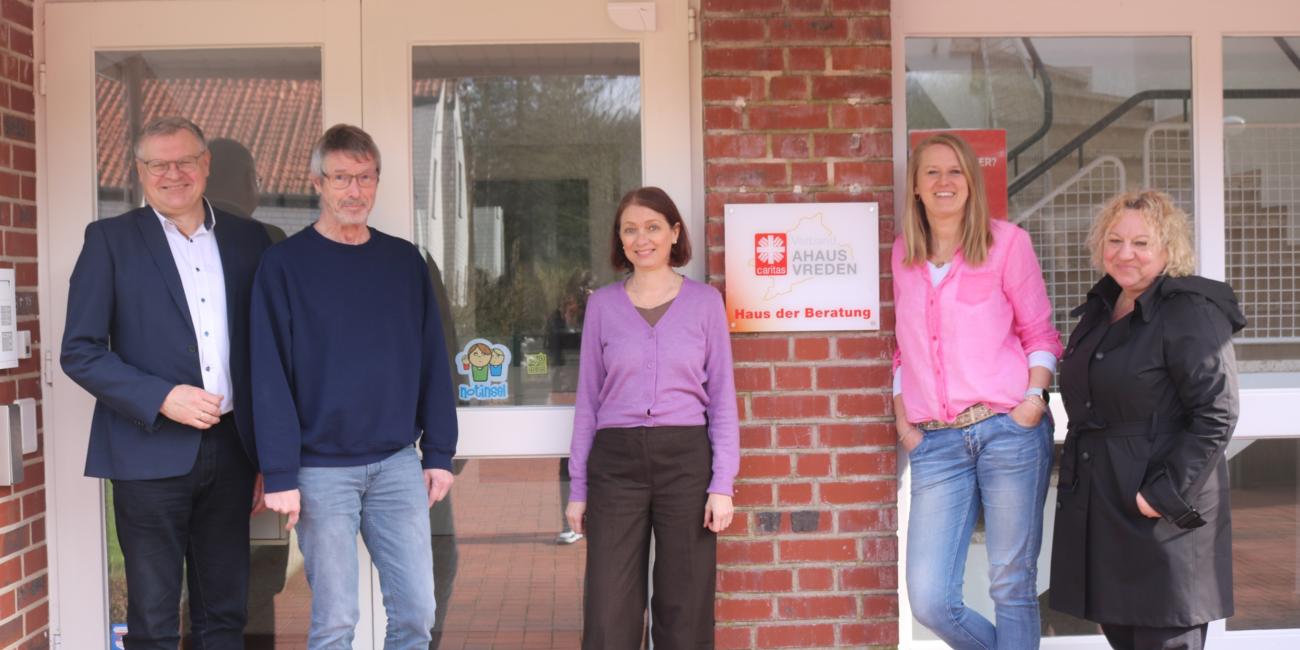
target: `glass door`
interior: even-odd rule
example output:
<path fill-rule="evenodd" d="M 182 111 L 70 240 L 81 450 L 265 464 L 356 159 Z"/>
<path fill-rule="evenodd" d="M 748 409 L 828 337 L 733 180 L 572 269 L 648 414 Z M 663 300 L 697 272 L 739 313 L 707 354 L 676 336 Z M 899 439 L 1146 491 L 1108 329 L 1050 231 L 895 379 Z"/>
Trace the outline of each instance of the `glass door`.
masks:
<path fill-rule="evenodd" d="M 617 279 L 608 261 L 616 206 L 624 192 L 646 183 L 665 187 L 686 215 L 692 215 L 688 41 L 684 3 L 659 2 L 648 31 L 626 31 L 610 22 L 605 2 L 573 0 L 557 3 L 480 2 L 437 5 L 381 0 L 364 5 L 364 120 L 382 149 L 408 155 L 386 159 L 376 214 L 384 229 L 410 238 L 425 252 L 440 283 L 458 393 L 460 436 L 457 482 L 449 501 L 434 508 L 435 589 L 439 602 L 434 648 L 574 648 L 579 644 L 585 545 L 576 535 L 567 535 L 562 515 L 568 492 L 567 461 L 583 314 L 589 293 Z M 702 263 L 686 270 L 701 278 Z M 376 647 L 384 626 L 376 622 Z M 699 218 L 687 226 L 702 229 Z"/>
<path fill-rule="evenodd" d="M 615 279 L 607 263 L 614 208 L 624 191 L 645 183 L 663 186 L 698 233 L 704 226 L 693 191 L 689 45 L 685 3 L 659 2 L 625 29 L 614 25 L 602 1 L 438 3 L 391 0 L 53 3 L 46 8 L 48 77 L 43 202 L 46 256 L 44 341 L 57 361 L 71 273 L 87 223 L 139 204 L 128 147 L 135 129 L 152 116 L 175 111 L 196 120 L 214 142 L 209 196 L 265 224 L 276 238 L 308 226 L 319 208 L 306 183 L 306 150 L 323 127 L 339 122 L 357 123 L 374 135 L 384 156 L 383 175 L 372 226 L 417 243 L 428 256 L 443 303 L 458 389 L 461 441 L 453 496 L 431 511 L 439 617 L 433 647 L 576 647 L 580 625 L 583 542 L 564 533 L 562 511 L 568 488 L 566 466 L 583 310 L 588 292 Z M 47 396 L 49 515 L 54 629 L 64 647 L 93 648 L 112 644 L 112 624 L 122 621 L 120 566 L 103 483 L 82 477 L 92 399 L 59 371 L 55 360 Z M 303 647 L 310 599 L 294 541 L 274 518 L 256 521 L 249 647 Z M 381 647 L 386 620 L 374 570 L 364 569 L 357 648 Z M 685 272 L 702 280 L 702 255 Z"/>
<path fill-rule="evenodd" d="M 316 214 L 316 199 L 306 178 L 310 148 L 326 121 L 359 121 L 359 34 L 355 28 L 356 3 L 328 0 L 324 2 L 246 3 L 181 2 L 158 4 L 108 3 L 48 5 L 46 26 L 49 79 L 45 135 L 47 163 L 43 171 L 47 262 L 45 338 L 51 361 L 57 360 L 66 310 L 68 278 L 81 246 L 81 233 L 88 221 L 115 216 L 142 204 L 130 145 L 142 125 L 155 116 L 174 114 L 188 116 L 206 132 L 213 159 L 206 196 L 221 209 L 262 222 L 275 239 L 310 225 Z M 52 628 L 65 648 L 115 647 L 125 629 L 126 584 L 113 521 L 111 484 L 82 477 L 92 399 L 54 367 L 46 400 L 47 451 L 52 607 Z M 295 540 L 270 512 L 254 520 L 248 648 L 304 646 L 310 597 Z M 363 581 L 362 603 L 370 605 L 369 581 Z M 366 606 L 365 630 L 371 625 Z"/>
<path fill-rule="evenodd" d="M 1169 191 L 1194 220 L 1198 274 L 1232 283 L 1251 322 L 1234 340 L 1240 376 L 1241 415 L 1227 452 L 1232 494 L 1235 617 L 1209 624 L 1214 647 L 1264 649 L 1295 647 L 1300 636 L 1300 550 L 1296 526 L 1299 432 L 1292 414 L 1300 389 L 1300 328 L 1295 317 L 1297 251 L 1297 104 L 1300 100 L 1300 43 L 1293 32 L 1278 33 L 1278 25 L 1300 25 L 1300 5 L 1284 0 L 1244 0 L 1238 3 L 1190 6 L 1170 0 L 1134 4 L 1111 0 L 1067 6 L 1022 0 L 1003 0 L 994 10 L 945 0 L 894 2 L 893 21 L 895 123 L 912 128 L 995 128 L 1007 133 L 1011 218 L 1032 234 L 1063 333 L 1075 324 L 1066 314 L 1097 277 L 1082 255 L 1084 232 L 1102 201 L 1122 188 L 1153 187 Z M 1092 648 L 1105 646 L 1095 624 L 1072 619 L 1043 607 L 1043 648 Z M 900 592 L 900 648 L 937 648 L 943 645 L 912 619 L 904 590 Z M 965 597 L 977 607 L 987 605 L 987 582 L 968 564 Z M 909 472 L 900 462 L 900 549 L 906 549 Z M 908 139 L 900 131 L 895 138 L 896 192 L 903 192 Z M 1048 497 L 1043 554 L 1049 553 L 1053 496 Z M 1054 400 L 1058 444 L 1066 432 L 1064 410 Z M 1040 594 L 1049 586 L 1046 562 L 1040 562 Z M 971 553 L 982 552 L 978 532 Z"/>

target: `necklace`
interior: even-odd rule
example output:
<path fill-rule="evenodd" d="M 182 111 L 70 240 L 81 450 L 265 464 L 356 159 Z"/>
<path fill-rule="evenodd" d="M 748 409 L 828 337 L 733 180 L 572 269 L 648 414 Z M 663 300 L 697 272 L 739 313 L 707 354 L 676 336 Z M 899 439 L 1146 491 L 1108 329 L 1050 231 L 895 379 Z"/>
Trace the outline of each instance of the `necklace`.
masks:
<path fill-rule="evenodd" d="M 653 288 L 640 286 L 645 282 L 633 282 L 636 276 L 630 277 L 625 284 L 625 291 L 635 306 L 643 308 L 651 308 L 659 306 L 676 296 L 684 281 L 684 277 L 674 272 L 671 280 L 662 287 Z"/>

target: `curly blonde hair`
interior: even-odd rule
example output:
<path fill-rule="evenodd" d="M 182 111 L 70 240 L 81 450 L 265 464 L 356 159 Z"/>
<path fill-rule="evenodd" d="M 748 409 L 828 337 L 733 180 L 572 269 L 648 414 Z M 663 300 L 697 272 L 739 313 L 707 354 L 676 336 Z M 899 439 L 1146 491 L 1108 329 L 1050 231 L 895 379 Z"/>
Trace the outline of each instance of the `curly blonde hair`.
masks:
<path fill-rule="evenodd" d="M 1087 240 L 1092 263 L 1097 270 L 1104 272 L 1102 247 L 1105 235 L 1118 220 L 1125 210 L 1133 210 L 1139 212 L 1153 232 L 1156 246 L 1167 253 L 1167 261 L 1164 274 L 1173 277 L 1190 276 L 1195 270 L 1196 263 L 1189 217 L 1184 211 L 1177 207 L 1169 194 L 1157 190 L 1147 189 L 1130 191 L 1116 195 L 1107 201 L 1094 220 Z"/>

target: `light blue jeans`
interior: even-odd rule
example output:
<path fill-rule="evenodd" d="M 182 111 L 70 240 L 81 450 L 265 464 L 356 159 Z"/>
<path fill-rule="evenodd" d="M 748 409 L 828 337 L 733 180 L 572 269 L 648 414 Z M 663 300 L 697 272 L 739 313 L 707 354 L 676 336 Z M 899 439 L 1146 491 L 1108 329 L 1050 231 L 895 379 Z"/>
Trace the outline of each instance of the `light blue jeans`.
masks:
<path fill-rule="evenodd" d="M 1043 510 L 1050 472 L 1052 447 L 1050 418 L 1044 417 L 1034 429 L 1023 428 L 1006 415 L 998 415 L 966 428 L 926 431 L 922 442 L 909 454 L 911 469 L 911 505 L 907 551 L 906 584 L 914 617 L 955 649 L 1020 650 L 1039 648 L 1040 624 L 1036 585 L 1036 566 L 1042 539 Z M 965 564 L 972 532 L 981 507 L 984 513 L 991 597 L 995 605 L 996 625 L 964 605 L 962 593 Z"/>
<path fill-rule="evenodd" d="M 359 616 L 358 599 L 358 568 L 356 538 L 359 530 L 379 574 L 388 622 L 384 646 L 386 650 L 427 649 L 435 616 L 429 512 L 421 465 L 414 447 L 408 447 L 379 462 L 353 467 L 304 467 L 300 469 L 301 515 L 296 529 L 312 594 L 312 611 L 308 645 L 309 650 L 350 650 Z"/>

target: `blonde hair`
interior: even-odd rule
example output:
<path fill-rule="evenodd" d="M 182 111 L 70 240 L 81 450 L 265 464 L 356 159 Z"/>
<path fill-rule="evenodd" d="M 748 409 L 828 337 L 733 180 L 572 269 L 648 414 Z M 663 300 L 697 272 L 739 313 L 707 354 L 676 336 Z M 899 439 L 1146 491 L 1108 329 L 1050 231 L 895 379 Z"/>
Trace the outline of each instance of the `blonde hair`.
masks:
<path fill-rule="evenodd" d="M 930 251 L 930 228 L 924 205 L 916 193 L 916 186 L 921 154 L 926 148 L 933 146 L 947 146 L 955 152 L 969 191 L 962 225 L 961 248 L 965 262 L 974 265 L 982 264 L 992 243 L 989 212 L 982 173 L 980 173 L 977 159 L 971 147 L 960 137 L 951 133 L 940 132 L 927 137 L 914 147 L 909 158 L 907 173 L 907 190 L 910 197 L 903 215 L 902 232 L 905 249 L 903 260 L 904 264 L 920 264 L 928 258 Z"/>
<path fill-rule="evenodd" d="M 1190 221 L 1186 213 L 1176 206 L 1172 198 L 1167 193 L 1151 189 L 1125 192 L 1112 197 L 1102 208 L 1094 221 L 1088 237 L 1088 243 L 1092 263 L 1097 270 L 1104 272 L 1103 257 L 1103 242 L 1107 233 L 1127 209 L 1139 212 L 1153 232 L 1157 247 L 1165 251 L 1168 257 L 1163 274 L 1173 277 L 1189 276 L 1194 272 L 1196 263 L 1193 247 Z"/>

